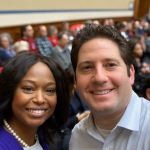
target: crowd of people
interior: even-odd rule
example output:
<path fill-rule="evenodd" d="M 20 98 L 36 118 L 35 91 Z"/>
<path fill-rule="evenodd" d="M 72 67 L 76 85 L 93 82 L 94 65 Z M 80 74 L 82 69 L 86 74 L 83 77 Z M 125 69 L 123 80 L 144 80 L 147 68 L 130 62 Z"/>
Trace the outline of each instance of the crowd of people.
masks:
<path fill-rule="evenodd" d="M 99 128 L 100 124 L 98 120 L 96 107 L 92 103 L 88 101 L 88 96 L 83 90 L 87 91 L 92 89 L 92 85 L 103 84 L 109 81 L 103 76 L 98 74 L 92 77 L 92 83 L 88 83 L 88 76 L 94 69 L 97 74 L 97 65 L 93 61 L 101 61 L 105 70 L 102 74 L 104 74 L 119 86 L 128 86 L 117 92 L 123 92 L 118 95 L 118 99 L 121 94 L 124 96 L 129 93 L 126 100 L 130 99 L 132 88 L 138 96 L 143 96 L 150 101 L 150 22 L 145 18 L 141 18 L 140 20 L 118 21 L 114 22 L 113 19 L 103 19 L 101 23 L 97 20 L 87 20 L 85 24 L 79 24 L 69 27 L 69 22 L 62 22 L 62 30 L 58 32 L 58 30 L 53 24 L 47 29 L 45 25 L 40 25 L 38 29 L 38 37 L 34 38 L 34 31 L 32 25 L 25 25 L 21 27 L 21 36 L 14 44 L 10 34 L 6 33 L 0 34 L 0 65 L 2 72 L 0 76 L 0 125 L 5 124 L 4 125 L 4 129 L 0 126 L 0 134 L 5 135 L 6 134 L 5 130 L 11 132 L 10 125 L 28 144 L 22 142 L 21 144 L 16 133 L 12 136 L 20 143 L 15 145 L 18 150 L 20 145 L 23 147 L 35 146 L 34 149 L 39 148 L 39 143 L 43 143 L 40 145 L 46 150 L 50 149 L 59 150 L 68 150 L 72 130 L 76 124 L 92 113 L 95 118 L 95 125 L 104 139 L 113 131 L 106 127 L 107 134 Z M 76 126 L 76 128 L 70 143 L 70 150 L 79 149 L 90 146 L 91 137 L 85 134 L 81 135 Z M 106 50 L 106 55 L 108 49 L 105 43 L 113 47 L 107 55 L 116 59 L 105 60 L 106 64 L 101 59 L 106 57 L 102 49 Z M 34 117 L 42 115 L 46 117 L 42 121 L 37 119 L 35 122 L 30 115 Z M 103 94 L 114 91 L 114 89 L 108 90 L 105 89 Z M 92 61 L 80 61 L 84 60 L 84 56 L 93 60 Z M 79 136 L 78 141 L 81 144 L 74 142 L 76 136 Z M 119 46 L 120 52 L 117 51 L 114 42 Z M 8 135 L 4 137 L 14 141 L 14 139 Z M 24 109 L 28 111 L 25 118 L 23 113 Z M 117 107 L 123 108 L 125 104 L 119 104 Z M 31 133 L 29 136 L 25 135 L 28 129 Z M 87 100 L 86 105 L 83 101 L 82 98 Z M 23 101 L 19 102 L 19 96 L 24 97 L 20 99 Z M 85 137 L 89 144 L 84 141 L 82 141 Z M 127 76 L 124 71 L 127 66 Z M 96 52 L 97 47 L 102 50 Z M 13 143 L 10 143 L 9 147 L 13 147 Z M 117 70 L 116 66 L 123 67 Z M 93 125 L 92 119 L 90 115 L 90 121 Z M 19 127 L 23 125 L 24 131 Z M 94 133 L 95 138 L 97 138 L 97 133 Z M 2 148 L 3 143 L 0 143 L 0 148 Z M 112 75 L 114 77 L 109 77 L 108 73 Z M 42 105 L 44 106 L 42 108 L 36 107 Z M 30 142 L 27 138 L 32 137 Z M 88 124 L 86 119 L 84 125 Z M 89 51 L 93 49 L 93 54 Z M 98 141 L 94 143 L 98 146 Z M 134 68 L 130 67 L 133 63 Z M 77 62 L 81 62 L 79 64 L 77 67 Z M 8 89 L 10 90 L 8 95 L 7 93 Z M 8 102 L 4 103 L 7 98 Z M 101 41 L 97 41 L 100 37 Z M 128 80 L 130 77 L 130 85 Z M 49 100 L 53 98 L 53 102 Z M 86 84 L 87 87 L 82 87 Z M 124 95 L 124 90 L 127 90 Z M 91 132 L 94 129 L 90 128 Z M 87 144 L 85 146 L 82 142 Z M 135 94 L 132 95 L 136 98 Z M 43 114 L 45 110 L 45 116 Z M 86 128 L 81 131 L 86 130 Z"/>

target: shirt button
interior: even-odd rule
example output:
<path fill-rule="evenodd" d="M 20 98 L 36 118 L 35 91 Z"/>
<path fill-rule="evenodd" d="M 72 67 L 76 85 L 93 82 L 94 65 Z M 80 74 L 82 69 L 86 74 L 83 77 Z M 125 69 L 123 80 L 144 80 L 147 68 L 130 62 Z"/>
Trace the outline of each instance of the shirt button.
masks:
<path fill-rule="evenodd" d="M 107 150 L 109 150 L 109 148 L 104 149 Z"/>

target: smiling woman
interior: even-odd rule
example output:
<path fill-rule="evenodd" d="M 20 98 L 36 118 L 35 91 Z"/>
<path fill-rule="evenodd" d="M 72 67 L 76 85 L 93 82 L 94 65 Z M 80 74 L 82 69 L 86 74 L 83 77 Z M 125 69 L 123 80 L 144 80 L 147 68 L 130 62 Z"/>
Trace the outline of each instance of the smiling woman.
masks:
<path fill-rule="evenodd" d="M 22 54 L 15 58 L 6 65 L 0 75 L 0 133 L 0 149 L 3 150 L 9 149 L 22 150 L 22 149 L 29 150 L 32 148 L 32 150 L 49 150 L 48 145 L 51 146 L 53 142 L 52 135 L 56 132 L 61 133 L 61 127 L 66 123 L 68 115 L 69 101 L 70 98 L 68 84 L 65 74 L 61 68 L 53 58 L 32 54 Z"/>

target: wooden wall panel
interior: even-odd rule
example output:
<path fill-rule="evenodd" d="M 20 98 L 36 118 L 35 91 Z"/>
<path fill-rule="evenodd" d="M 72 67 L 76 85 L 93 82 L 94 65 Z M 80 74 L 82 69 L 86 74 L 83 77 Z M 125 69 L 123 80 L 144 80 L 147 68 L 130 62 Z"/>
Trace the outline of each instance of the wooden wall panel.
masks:
<path fill-rule="evenodd" d="M 135 0 L 134 16 L 135 19 L 139 19 L 143 17 L 145 14 L 149 12 L 150 0 Z"/>
<path fill-rule="evenodd" d="M 11 34 L 12 38 L 13 38 L 14 42 L 17 41 L 18 38 L 20 38 L 20 27 L 22 26 L 13 26 L 11 27 L 1 27 L 0 29 L 0 33 L 4 33 L 5 32 Z M 53 23 L 44 23 L 36 24 L 32 24 L 34 31 L 34 38 L 38 36 L 38 29 L 39 25 L 45 25 L 47 28 L 51 25 L 55 25 L 58 29 L 60 32 L 61 28 L 61 22 L 55 22 Z M 74 21 L 69 21 L 70 26 L 77 24 L 85 24 L 86 20 L 78 20 Z M 115 21 L 127 21 L 133 18 L 129 17 L 125 17 L 123 18 L 111 18 Z M 93 20 L 98 20 L 101 24 L 102 20 L 103 19 L 95 19 Z"/>
<path fill-rule="evenodd" d="M 139 11 L 138 16 L 139 18 L 143 17 L 146 13 L 148 13 L 149 10 L 150 0 L 140 0 Z"/>

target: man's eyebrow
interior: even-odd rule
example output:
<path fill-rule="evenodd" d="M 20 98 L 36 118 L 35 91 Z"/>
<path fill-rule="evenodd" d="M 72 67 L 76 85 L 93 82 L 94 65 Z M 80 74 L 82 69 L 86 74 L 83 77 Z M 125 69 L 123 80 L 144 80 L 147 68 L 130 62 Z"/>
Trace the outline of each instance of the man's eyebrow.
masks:
<path fill-rule="evenodd" d="M 26 82 L 35 83 L 35 81 L 31 80 L 24 80 L 20 82 Z M 56 83 L 54 82 L 50 82 L 46 84 L 49 85 L 54 85 L 52 84 L 56 85 Z"/>
<path fill-rule="evenodd" d="M 89 64 L 93 62 L 91 61 L 83 61 L 79 63 L 78 66 L 79 67 L 83 64 Z"/>
<path fill-rule="evenodd" d="M 113 58 L 106 58 L 102 61 L 105 62 L 107 62 L 114 61 L 118 63 L 119 65 L 120 63 L 121 62 L 117 59 Z"/>

